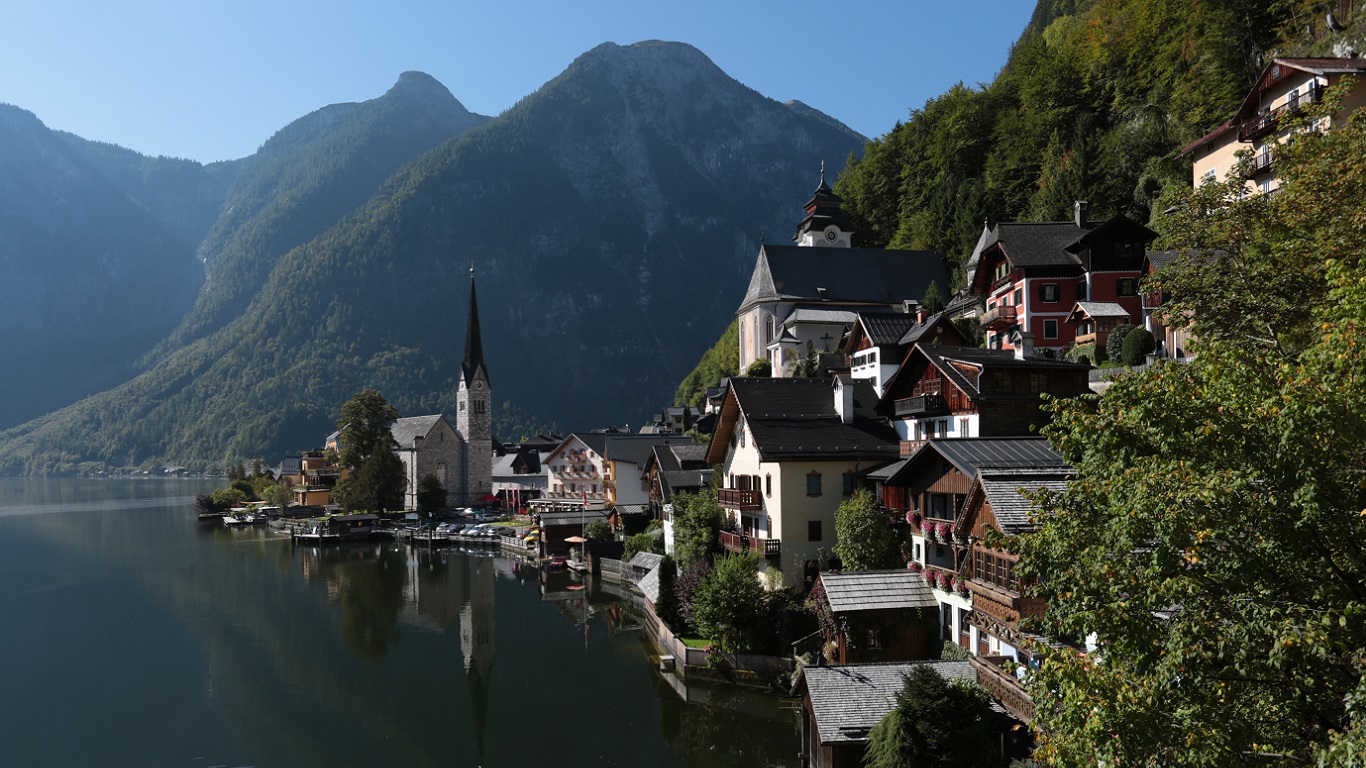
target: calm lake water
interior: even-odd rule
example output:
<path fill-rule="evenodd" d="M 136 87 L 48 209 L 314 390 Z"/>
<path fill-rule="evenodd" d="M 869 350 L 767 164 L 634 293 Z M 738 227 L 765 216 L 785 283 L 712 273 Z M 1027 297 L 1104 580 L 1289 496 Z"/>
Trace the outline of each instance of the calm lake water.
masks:
<path fill-rule="evenodd" d="M 260 528 L 237 530 L 194 521 L 192 495 L 212 489 L 214 482 L 178 480 L 0 480 L 0 766 L 541 766 L 796 766 L 799 741 L 793 715 L 772 698 L 724 688 L 684 688 L 653 668 L 630 604 L 612 584 L 581 589 L 573 574 L 547 574 L 504 557 L 427 550 L 388 543 L 325 549 L 293 547 L 287 538 Z"/>

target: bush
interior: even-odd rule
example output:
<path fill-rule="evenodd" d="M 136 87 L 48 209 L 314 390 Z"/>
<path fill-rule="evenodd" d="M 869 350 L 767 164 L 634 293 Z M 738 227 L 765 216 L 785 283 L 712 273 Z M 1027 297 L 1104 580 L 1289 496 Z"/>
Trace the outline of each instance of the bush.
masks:
<path fill-rule="evenodd" d="M 752 651 L 763 642 L 769 612 L 764 590 L 758 579 L 758 559 L 753 553 L 729 554 L 718 559 L 712 572 L 693 589 L 691 605 L 694 622 L 699 633 L 713 641 L 713 645 L 726 653 L 738 653 Z"/>
<path fill-rule="evenodd" d="M 770 360 L 763 358 L 754 361 L 748 366 L 744 374 L 747 377 L 770 377 L 772 373 L 772 365 Z"/>
<path fill-rule="evenodd" d="M 703 559 L 686 564 L 677 574 L 674 584 L 674 592 L 680 626 L 675 629 L 695 634 L 697 629 L 693 609 L 693 596 L 696 589 L 710 574 L 712 570 L 711 564 Z"/>
<path fill-rule="evenodd" d="M 1123 360 L 1123 343 L 1126 336 L 1137 327 L 1127 323 L 1118 326 L 1111 331 L 1107 339 L 1105 350 L 1108 358 L 1112 360 Z"/>
<path fill-rule="evenodd" d="M 1122 360 L 1126 366 L 1136 366 L 1142 364 L 1145 360 L 1147 355 L 1155 351 L 1156 343 L 1152 334 L 1146 328 L 1138 327 L 1124 337 L 1122 352 Z"/>
<path fill-rule="evenodd" d="M 627 537 L 622 559 L 629 562 L 637 553 L 644 552 L 664 554 L 664 537 L 662 528 L 651 528 L 644 532 Z"/>
<path fill-rule="evenodd" d="M 418 510 L 425 513 L 432 513 L 445 507 L 448 500 L 448 492 L 434 474 L 428 474 L 420 480 L 416 494 L 416 498 Z"/>
<path fill-rule="evenodd" d="M 1066 352 L 1064 357 L 1067 361 L 1074 362 L 1083 362 L 1097 365 L 1105 360 L 1105 349 L 1092 343 L 1075 346 Z"/>
<path fill-rule="evenodd" d="M 584 531 L 585 537 L 590 541 L 607 541 L 612 539 L 612 534 L 611 529 L 607 522 L 600 520 L 595 520 L 586 524 Z"/>

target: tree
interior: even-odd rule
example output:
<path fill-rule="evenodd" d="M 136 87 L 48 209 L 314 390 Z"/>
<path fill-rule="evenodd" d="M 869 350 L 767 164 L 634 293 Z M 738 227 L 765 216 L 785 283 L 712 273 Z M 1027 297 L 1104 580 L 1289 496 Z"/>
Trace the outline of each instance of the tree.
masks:
<path fill-rule="evenodd" d="M 398 417 L 398 411 L 386 402 L 379 390 L 368 388 L 355 395 L 343 405 L 338 422 L 341 464 L 351 471 L 350 475 L 338 482 L 333 494 L 335 500 L 349 512 L 366 510 L 403 509 L 407 482 L 403 464 L 396 452 L 396 444 L 389 427 Z"/>
<path fill-rule="evenodd" d="M 261 497 L 268 505 L 280 508 L 282 510 L 288 506 L 293 500 L 293 492 L 288 488 L 279 484 L 274 484 L 265 489 Z"/>
<path fill-rule="evenodd" d="M 1136 326 L 1128 323 L 1124 323 L 1115 327 L 1109 334 L 1106 341 L 1105 348 L 1106 354 L 1108 359 L 1123 362 L 1123 344 L 1125 339 L 1131 332 L 1135 330 Z"/>
<path fill-rule="evenodd" d="M 846 570 L 858 571 L 891 568 L 897 565 L 899 553 L 899 541 L 889 517 L 869 491 L 861 488 L 850 498 L 840 503 L 835 512 L 835 528 L 837 540 L 834 550 Z"/>
<path fill-rule="evenodd" d="M 1054 420 L 1045 433 L 1076 472 L 1066 492 L 1038 497 L 1039 528 L 1020 542 L 1022 572 L 1036 578 L 1049 607 L 1039 628 L 1055 637 L 1094 637 L 1097 654 L 1052 648 L 1028 685 L 1038 708 L 1039 760 L 1056 765 L 1359 765 L 1366 748 L 1366 661 L 1366 550 L 1366 497 L 1361 480 L 1366 446 L 1366 241 L 1366 121 L 1360 113 L 1328 134 L 1306 133 L 1276 154 L 1282 192 L 1241 199 L 1240 183 L 1205 185 L 1181 198 L 1164 234 L 1168 246 L 1192 251 L 1176 270 L 1153 280 L 1171 296 L 1167 319 L 1189 322 L 1200 341 L 1195 361 L 1118 377 L 1103 397 L 1053 402 Z"/>
<path fill-rule="evenodd" d="M 438 511 L 447 505 L 448 492 L 437 477 L 432 474 L 427 474 L 420 480 L 416 494 L 418 510 L 428 514 Z"/>
<path fill-rule="evenodd" d="M 767 615 L 764 589 L 758 578 L 758 559 L 754 553 L 727 554 L 716 560 L 712 572 L 694 589 L 692 597 L 692 611 L 698 632 L 713 642 L 724 653 L 738 653 L 753 650 L 762 639 L 763 619 Z"/>
<path fill-rule="evenodd" d="M 793 378 L 814 378 L 818 376 L 820 372 L 819 363 L 819 358 L 811 341 L 809 339 L 806 343 L 806 352 L 794 368 L 792 374 Z"/>
<path fill-rule="evenodd" d="M 680 567 L 685 569 L 693 562 L 709 562 L 719 550 L 719 534 L 722 515 L 715 488 L 707 487 L 695 493 L 682 493 L 675 496 L 673 503 L 674 555 Z"/>
<path fill-rule="evenodd" d="M 753 361 L 747 368 L 744 375 L 748 377 L 770 377 L 772 374 L 772 365 L 770 360 L 766 358 L 761 358 Z"/>
<path fill-rule="evenodd" d="M 658 601 L 654 607 L 656 614 L 664 624 L 677 634 L 685 629 L 679 610 L 679 603 L 676 591 L 677 563 L 671 556 L 665 555 L 661 560 L 659 566 L 659 578 Z"/>
<path fill-rule="evenodd" d="M 1122 362 L 1128 366 L 1135 366 L 1143 364 L 1147 355 L 1155 351 L 1155 340 L 1152 333 L 1143 327 L 1137 327 L 1125 336 L 1122 346 Z"/>
<path fill-rule="evenodd" d="M 602 520 L 594 520 L 586 524 L 584 531 L 585 537 L 590 541 L 607 541 L 612 539 L 612 533 L 611 528 L 607 522 Z"/>
<path fill-rule="evenodd" d="M 904 679 L 903 687 L 896 695 L 893 709 L 869 732 L 863 765 L 867 768 L 987 768 L 999 764 L 999 756 L 991 735 L 992 712 L 987 694 L 974 684 L 964 680 L 947 681 L 927 663 L 915 667 Z"/>
<path fill-rule="evenodd" d="M 247 495 L 239 489 L 234 487 L 215 490 L 211 495 L 211 502 L 217 509 L 221 510 L 244 504 L 248 499 Z"/>
<path fill-rule="evenodd" d="M 928 314 L 936 314 L 942 311 L 946 305 L 945 299 L 942 290 L 936 281 L 932 280 L 927 287 L 926 291 L 921 303 Z"/>

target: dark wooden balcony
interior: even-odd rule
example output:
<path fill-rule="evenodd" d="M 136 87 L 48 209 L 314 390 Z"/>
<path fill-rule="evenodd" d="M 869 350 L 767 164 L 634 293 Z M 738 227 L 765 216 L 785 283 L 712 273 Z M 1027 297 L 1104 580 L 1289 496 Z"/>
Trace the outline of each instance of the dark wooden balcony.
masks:
<path fill-rule="evenodd" d="M 1251 178 L 1261 174 L 1270 172 L 1274 161 L 1274 154 L 1268 150 L 1248 158 L 1244 174 L 1244 178 Z"/>
<path fill-rule="evenodd" d="M 949 414 L 946 398 L 941 395 L 933 394 L 927 394 L 918 396 L 898 399 L 894 402 L 894 412 L 897 417 L 925 417 Z"/>
<path fill-rule="evenodd" d="M 1005 671 L 1002 665 L 1010 658 L 1002 656 L 976 656 L 969 661 L 977 673 L 977 682 L 984 689 L 1013 715 L 1023 722 L 1028 723 L 1034 718 L 1036 711 L 1035 705 L 1020 680 Z"/>
<path fill-rule="evenodd" d="M 1001 330 L 1014 326 L 1017 322 L 1017 307 L 1010 305 L 999 305 L 982 314 L 979 319 L 981 325 L 984 329 Z"/>
<path fill-rule="evenodd" d="M 973 610 L 991 618 L 1013 630 L 1018 630 L 1019 619 L 1040 616 L 1046 611 L 1046 604 L 1042 599 L 1022 596 L 1016 593 L 1006 591 L 995 585 L 976 578 L 970 578 L 967 582 L 967 587 L 973 598 Z"/>
<path fill-rule="evenodd" d="M 743 511 L 762 511 L 762 502 L 761 493 L 756 490 L 724 489 L 718 489 L 718 502 L 722 508 Z"/>
<path fill-rule="evenodd" d="M 725 551 L 742 553 L 751 551 L 767 559 L 781 560 L 781 540 L 755 537 L 724 531 L 720 531 L 719 536 L 720 543 Z"/>
<path fill-rule="evenodd" d="M 926 442 L 922 440 L 912 440 L 908 441 L 899 441 L 899 453 L 900 457 L 905 458 L 912 455 Z"/>
<path fill-rule="evenodd" d="M 1239 140 L 1245 142 L 1251 141 L 1276 130 L 1279 118 L 1285 115 L 1294 113 L 1303 107 L 1322 100 L 1323 90 L 1322 86 L 1312 85 L 1306 92 L 1288 100 L 1285 104 L 1270 111 L 1243 122 L 1239 126 Z"/>

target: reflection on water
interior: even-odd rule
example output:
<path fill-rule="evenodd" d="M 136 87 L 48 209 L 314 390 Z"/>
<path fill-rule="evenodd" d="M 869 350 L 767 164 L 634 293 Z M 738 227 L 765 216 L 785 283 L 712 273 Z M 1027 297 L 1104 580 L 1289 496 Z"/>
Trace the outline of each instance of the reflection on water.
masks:
<path fill-rule="evenodd" d="M 25 662 L 11 668 L 0 687 L 1 764 L 340 766 L 351 765 L 511 766 L 543 761 L 566 765 L 667 765 L 710 766 L 797 765 L 793 719 L 769 696 L 678 688 L 649 665 L 631 601 L 624 589 L 483 552 L 466 553 L 380 542 L 328 548 L 293 547 L 288 538 L 263 526 L 234 528 L 195 522 L 189 508 L 194 494 L 213 484 L 182 481 L 0 481 L 0 611 L 9 630 L 0 634 L 0 655 Z"/>

